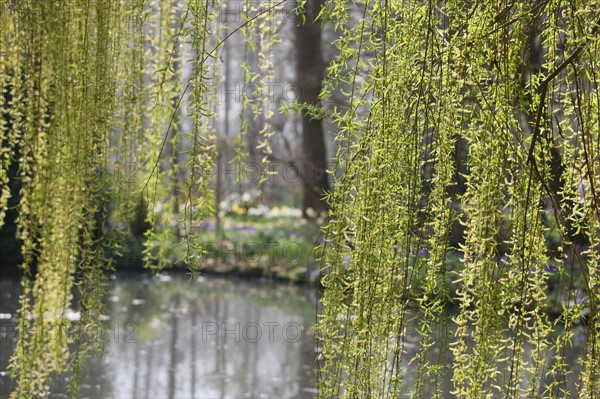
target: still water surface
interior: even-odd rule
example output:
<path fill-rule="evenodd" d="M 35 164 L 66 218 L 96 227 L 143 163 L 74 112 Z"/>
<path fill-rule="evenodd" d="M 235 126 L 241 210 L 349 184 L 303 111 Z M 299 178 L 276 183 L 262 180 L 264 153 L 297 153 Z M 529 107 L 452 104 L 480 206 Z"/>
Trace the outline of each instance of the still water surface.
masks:
<path fill-rule="evenodd" d="M 316 293 L 314 288 L 253 281 L 207 277 L 191 282 L 185 274 L 155 276 L 139 274 L 119 274 L 112 287 L 106 318 L 108 328 L 104 337 L 108 343 L 105 356 L 97 356 L 89 361 L 81 386 L 81 397 L 108 398 L 199 398 L 311 398 L 315 396 L 316 374 L 314 337 L 312 327 L 316 311 Z M 8 360 L 14 346 L 14 326 L 20 288 L 18 280 L 0 278 L 0 398 L 6 398 L 14 386 L 7 373 Z M 403 394 L 408 397 L 417 376 L 417 366 L 410 361 L 420 349 L 415 329 L 419 314 L 411 312 L 409 319 L 416 323 L 407 323 L 407 337 L 402 364 Z M 577 397 L 576 379 L 580 371 L 580 359 L 585 343 L 585 330 L 579 325 L 574 331 L 573 345 L 564 355 L 570 373 L 560 378 L 562 387 Z M 450 353 L 446 353 L 445 360 L 449 371 L 440 383 L 446 398 L 453 398 L 451 375 L 452 361 Z M 69 381 L 62 377 L 51 387 L 52 397 L 63 397 Z M 550 349 L 546 354 L 545 372 L 550 370 L 556 354 Z M 438 344 L 441 340 L 436 339 L 436 348 L 431 352 L 433 364 L 439 362 Z M 433 394 L 434 387 L 429 384 L 424 387 L 424 397 Z M 526 361 L 531 356 L 532 348 L 528 345 L 523 348 Z M 71 312 L 70 318 L 77 319 L 77 313 Z M 551 382 L 547 375 L 545 383 Z"/>
<path fill-rule="evenodd" d="M 81 397 L 112 398 L 313 398 L 316 381 L 315 344 L 311 326 L 315 319 L 315 293 L 313 288 L 207 277 L 191 282 L 185 274 L 174 274 L 155 277 L 145 274 L 119 275 L 113 286 L 108 308 L 106 337 L 108 344 L 104 358 L 100 356 L 89 361 L 81 386 Z M 7 397 L 13 386 L 6 372 L 9 357 L 14 344 L 14 316 L 18 307 L 19 284 L 17 280 L 1 279 L 0 284 L 0 314 L 2 325 L 0 353 L 0 397 Z M 51 389 L 52 397 L 61 397 L 67 387 L 66 378 L 62 377 Z M 76 319 L 78 315 L 73 312 L 69 317 Z"/>

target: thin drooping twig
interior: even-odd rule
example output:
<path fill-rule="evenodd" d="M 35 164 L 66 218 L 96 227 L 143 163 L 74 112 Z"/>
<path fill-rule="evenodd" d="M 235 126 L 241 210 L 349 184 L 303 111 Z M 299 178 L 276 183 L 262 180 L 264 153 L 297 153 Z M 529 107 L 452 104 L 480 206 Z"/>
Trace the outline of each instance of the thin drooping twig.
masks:
<path fill-rule="evenodd" d="M 192 81 L 190 77 L 183 91 L 179 97 L 176 105 L 169 122 L 168 126 L 164 135 L 160 150 L 155 163 L 146 181 L 142 190 L 142 194 L 145 191 L 154 173 L 158 167 L 160 160 L 168 139 L 171 128 L 182 101 L 191 84 Z M 215 46 L 205 57 L 202 62 L 206 62 L 220 46 L 234 34 L 250 23 L 289 0 L 281 0 L 272 6 L 262 11 L 253 17 L 249 19 L 232 31 L 220 41 Z"/>
<path fill-rule="evenodd" d="M 541 118 L 549 83 L 562 71 L 575 60 L 588 43 L 590 41 L 590 37 L 594 35 L 600 27 L 600 19 L 597 19 L 593 29 L 586 37 L 584 41 L 578 45 L 571 55 L 567 58 L 550 73 L 542 82 L 540 86 L 541 87 L 540 100 L 536 112 L 536 117 L 533 131 L 532 138 L 526 163 L 528 165 L 533 159 L 535 145 L 539 137 Z"/>

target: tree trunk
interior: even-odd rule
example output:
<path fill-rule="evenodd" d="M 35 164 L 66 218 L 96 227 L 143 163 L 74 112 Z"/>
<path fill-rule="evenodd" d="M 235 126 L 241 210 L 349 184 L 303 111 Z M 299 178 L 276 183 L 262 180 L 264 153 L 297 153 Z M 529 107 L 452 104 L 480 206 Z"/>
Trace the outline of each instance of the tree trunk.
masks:
<path fill-rule="evenodd" d="M 306 3 L 306 22 L 302 23 L 298 18 L 295 35 L 297 55 L 296 64 L 296 74 L 299 91 L 299 102 L 314 105 L 319 104 L 319 96 L 324 67 L 322 58 L 321 39 L 321 26 L 319 21 L 314 22 L 323 4 L 323 0 L 314 0 Z M 303 186 L 303 217 L 309 216 L 306 211 L 310 208 L 318 214 L 328 209 L 328 204 L 323 198 L 325 192 L 329 190 L 329 185 L 326 172 L 326 151 L 324 137 L 324 131 L 321 119 L 314 119 L 304 111 L 302 115 L 302 144 L 301 167 Z"/>

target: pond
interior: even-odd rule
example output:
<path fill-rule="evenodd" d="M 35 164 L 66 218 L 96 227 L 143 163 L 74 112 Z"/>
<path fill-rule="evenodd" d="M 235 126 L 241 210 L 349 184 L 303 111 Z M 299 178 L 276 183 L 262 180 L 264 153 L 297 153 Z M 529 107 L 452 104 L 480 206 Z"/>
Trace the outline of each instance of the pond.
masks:
<path fill-rule="evenodd" d="M 107 343 L 105 356 L 99 355 L 89 360 L 80 388 L 82 397 L 109 398 L 314 398 L 317 377 L 315 341 L 312 325 L 315 321 L 317 294 L 314 287 L 271 283 L 259 280 L 250 281 L 231 278 L 203 277 L 192 282 L 184 272 L 154 276 L 143 273 L 129 274 L 119 273 L 112 286 L 105 318 L 108 327 L 104 337 Z M 8 360 L 14 347 L 14 326 L 20 288 L 18 280 L 0 277 L 0 398 L 8 397 L 14 386 L 7 373 Z M 403 358 L 403 394 L 408 395 L 417 376 L 417 365 L 409 362 L 419 350 L 419 336 L 415 331 L 419 317 L 418 313 L 410 312 Z M 573 345 L 564 356 L 571 372 L 564 377 L 563 386 L 577 398 L 576 379 L 580 369 L 578 358 L 585 346 L 585 329 L 581 325 L 575 328 Z M 68 378 L 62 377 L 51 386 L 52 398 L 64 397 L 68 384 Z M 451 371 L 441 382 L 445 392 L 452 391 Z M 548 371 L 556 354 L 550 350 L 546 355 Z M 437 348 L 431 353 L 433 362 L 439 361 L 439 352 Z M 451 370 L 451 353 L 445 355 L 447 367 Z M 432 394 L 433 386 L 426 386 L 424 395 Z M 68 317 L 76 320 L 78 315 L 73 312 Z M 92 331 L 86 336 L 94 338 L 96 332 Z M 531 348 L 525 347 L 526 358 Z"/>
<path fill-rule="evenodd" d="M 118 398 L 312 398 L 315 393 L 316 375 L 314 334 L 311 326 L 315 319 L 316 294 L 314 288 L 253 281 L 207 277 L 192 281 L 183 273 L 155 277 L 145 274 L 119 274 L 112 287 L 106 319 L 108 328 L 105 336 L 107 343 L 105 357 L 98 356 L 89 360 L 80 388 L 80 397 Z M 0 397 L 7 397 L 14 386 L 7 373 L 8 360 L 14 346 L 14 316 L 17 310 L 20 286 L 17 280 L 0 279 L 0 322 L 2 326 L 0 353 Z M 51 387 L 52 397 L 63 397 L 68 385 L 68 378 L 62 377 Z M 93 340 L 97 333 L 91 330 L 86 336 Z M 79 316 L 73 312 L 68 316 L 75 319 Z"/>

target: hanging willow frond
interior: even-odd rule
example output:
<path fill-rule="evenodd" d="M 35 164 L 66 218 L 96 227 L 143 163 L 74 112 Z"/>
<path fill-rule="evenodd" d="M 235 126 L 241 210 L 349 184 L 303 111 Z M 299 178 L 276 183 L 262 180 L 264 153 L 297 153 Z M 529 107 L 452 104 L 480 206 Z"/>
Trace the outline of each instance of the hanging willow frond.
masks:
<path fill-rule="evenodd" d="M 395 398 L 406 393 L 414 398 L 573 397 L 565 355 L 571 347 L 572 327 L 584 320 L 587 336 L 577 386 L 580 397 L 593 398 L 600 395 L 599 249 L 600 245 L 598 42 L 600 14 L 598 0 L 524 2 L 387 0 L 329 0 L 315 15 L 332 26 L 337 51 L 320 95 L 322 103 L 336 96 L 336 106 L 318 111 L 336 124 L 335 190 L 328 195 L 331 209 L 326 232 L 323 309 L 318 325 L 321 340 L 319 397 Z M 248 115 L 258 119 L 259 148 L 263 163 L 271 151 L 275 106 L 268 92 L 278 72 L 273 58 L 280 48 L 283 1 L 245 2 L 245 20 L 220 40 L 219 1 L 84 0 L 53 2 L 0 0 L 0 228 L 5 221 L 14 166 L 19 168 L 18 238 L 22 241 L 23 276 L 18 342 L 9 367 L 18 387 L 11 397 L 47 396 L 51 374 L 71 370 L 73 397 L 86 358 L 97 348 L 69 337 L 65 323 L 74 287 L 80 290 L 81 325 L 99 326 L 112 263 L 105 255 L 119 245 L 108 238 L 107 230 L 133 235 L 142 242 L 147 263 L 158 270 L 167 264 L 169 244 L 179 239 L 187 248 L 185 263 L 197 272 L 203 249 L 197 238 L 199 223 L 213 213 L 210 183 L 216 152 L 219 101 L 209 82 L 220 82 L 218 48 L 236 32 L 243 32 L 247 53 L 243 67 L 246 87 L 242 108 L 237 162 L 243 160 L 242 135 L 251 131 Z M 408 344 L 420 345 L 414 359 L 406 359 Z M 298 15 L 310 2 L 296 1 Z"/>
<path fill-rule="evenodd" d="M 3 145 L 20 154 L 19 165 L 22 185 L 19 205 L 18 234 L 23 243 L 23 289 L 18 328 L 19 340 L 10 364 L 11 372 L 17 379 L 17 389 L 11 397 L 46 396 L 49 376 L 70 368 L 78 375 L 87 350 L 84 344 L 69 364 L 68 347 L 72 340 L 65 317 L 72 305 L 72 292 L 77 271 L 84 274 L 81 306 L 97 321 L 103 307 L 105 271 L 111 267 L 105 262 L 101 216 L 105 202 L 109 126 L 115 94 L 115 35 L 107 27 L 115 25 L 120 5 L 112 1 L 95 4 L 80 2 L 44 4 L 34 1 L 1 5 L 11 23 L 3 25 L 2 42 L 17 51 L 2 60 L 3 76 L 11 76 L 2 88 L 9 91 L 13 101 L 4 105 L 8 112 L 11 130 Z"/>
<path fill-rule="evenodd" d="M 574 291 L 570 265 L 575 258 L 589 301 L 588 343 L 581 380 L 582 397 L 597 397 L 596 249 L 597 231 L 596 150 L 596 78 L 597 46 L 595 2 L 568 3 L 556 2 L 527 3 L 401 2 L 372 0 L 353 10 L 345 1 L 332 1 L 324 14 L 337 27 L 339 55 L 330 66 L 323 96 L 330 96 L 343 86 L 348 110 L 334 109 L 333 117 L 340 127 L 337 166 L 335 192 L 331 194 L 331 218 L 325 230 L 327 239 L 324 308 L 319 325 L 322 339 L 320 397 L 394 397 L 407 392 L 414 398 L 445 397 L 444 379 L 453 380 L 453 394 L 463 398 L 570 396 L 565 383 L 565 351 L 569 350 L 570 329 L 584 309 L 575 303 L 556 319 L 550 319 L 550 271 L 557 270 L 566 293 Z M 419 309 L 418 330 L 420 350 L 408 366 L 402 361 L 411 308 Z M 546 242 L 550 229 L 558 231 L 563 239 L 557 253 Z M 582 232 L 590 243 L 585 253 L 572 242 Z M 447 302 L 457 303 L 458 311 L 448 325 Z M 536 67 L 530 57 L 535 51 L 544 55 L 543 65 Z M 459 221 L 464 234 L 457 244 L 451 244 Z M 402 382 L 410 367 L 416 367 L 416 380 Z M 458 268 L 449 261 L 452 254 L 461 256 Z M 353 238 L 352 250 L 343 243 L 349 233 Z M 461 151 L 469 151 L 465 166 L 461 165 Z M 533 49 L 537 40 L 543 42 L 540 50 Z"/>

